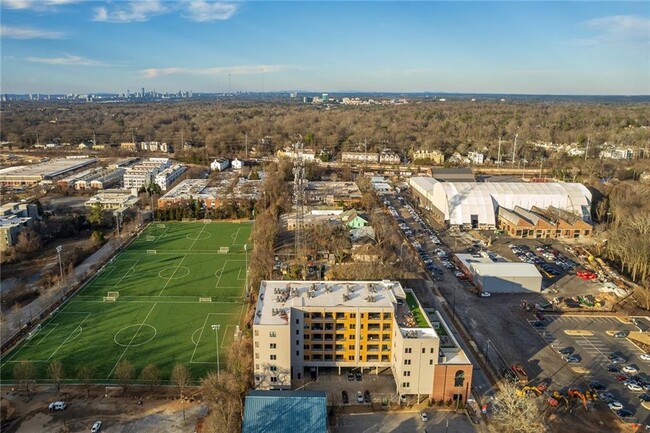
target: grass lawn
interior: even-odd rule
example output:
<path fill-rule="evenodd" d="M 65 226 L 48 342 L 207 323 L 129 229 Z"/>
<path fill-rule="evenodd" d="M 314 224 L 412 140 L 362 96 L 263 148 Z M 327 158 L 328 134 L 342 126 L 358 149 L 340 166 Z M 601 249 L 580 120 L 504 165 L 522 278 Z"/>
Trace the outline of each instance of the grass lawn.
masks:
<path fill-rule="evenodd" d="M 426 319 L 422 310 L 420 309 L 416 300 L 412 293 L 407 291 L 406 294 L 406 301 L 410 309 L 417 324 L 417 327 L 424 328 L 428 328 L 430 327 Z"/>
<path fill-rule="evenodd" d="M 243 302 L 247 263 L 243 244 L 248 243 L 252 227 L 251 223 L 198 222 L 186 223 L 152 223 L 124 252 L 114 258 L 76 295 L 42 324 L 40 329 L 0 360 L 2 383 L 12 382 L 13 365 L 23 360 L 30 360 L 37 368 L 39 380 L 46 379 L 47 365 L 54 360 L 62 361 L 68 380 L 75 383 L 77 369 L 83 365 L 94 366 L 96 383 L 112 383 L 115 365 L 123 358 L 135 364 L 137 376 L 145 365 L 153 362 L 160 369 L 162 380 L 167 380 L 174 364 L 178 362 L 186 364 L 196 379 L 217 366 L 217 347 L 220 353 L 220 365 L 224 363 L 227 349 L 241 323 L 246 306 Z M 110 292 L 119 292 L 115 301 L 104 300 Z M 218 339 L 211 325 L 219 325 Z M 228 247 L 228 253 L 219 250 Z"/>

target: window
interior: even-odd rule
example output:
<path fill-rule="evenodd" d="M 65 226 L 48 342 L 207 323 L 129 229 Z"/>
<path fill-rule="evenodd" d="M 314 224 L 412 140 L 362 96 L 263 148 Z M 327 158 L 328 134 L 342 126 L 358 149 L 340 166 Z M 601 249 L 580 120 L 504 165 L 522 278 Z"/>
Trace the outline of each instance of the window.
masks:
<path fill-rule="evenodd" d="M 299 345 L 300 345 L 300 341 L 298 340 L 294 340 L 297 342 L 294 344 Z"/>
<path fill-rule="evenodd" d="M 404 371 L 403 374 L 403 376 L 408 377 L 410 376 L 410 371 Z"/>
<path fill-rule="evenodd" d="M 259 330 L 255 330 L 254 333 L 255 336 L 259 336 Z"/>
<path fill-rule="evenodd" d="M 390 319 L 391 317 L 391 313 L 383 313 L 383 319 L 386 320 Z"/>
<path fill-rule="evenodd" d="M 255 345 L 256 348 L 259 347 L 259 342 L 257 341 L 256 340 Z"/>
<path fill-rule="evenodd" d="M 300 352 L 298 349 L 296 352 L 296 356 L 299 356 Z"/>
<path fill-rule="evenodd" d="M 270 371 L 274 371 L 273 372 L 277 371 L 277 367 L 275 366 L 270 366 Z"/>
<path fill-rule="evenodd" d="M 296 335 L 299 335 L 299 331 L 297 328 L 296 333 Z"/>
<path fill-rule="evenodd" d="M 349 361 L 354 361 L 354 357 L 355 359 L 354 355 L 349 355 L 348 358 Z"/>
<path fill-rule="evenodd" d="M 270 380 L 271 383 L 277 383 L 277 377 L 271 377 Z"/>
<path fill-rule="evenodd" d="M 404 365 L 411 365 L 411 360 L 409 359 L 405 359 L 404 361 Z"/>
<path fill-rule="evenodd" d="M 270 360 L 275 360 L 277 359 L 277 355 L 273 354 L 271 355 L 270 356 Z"/>
<path fill-rule="evenodd" d="M 260 364 L 255 364 L 255 369 L 258 370 L 260 369 Z"/>
<path fill-rule="evenodd" d="M 405 348 L 405 353 L 409 354 L 412 353 L 412 349 L 410 348 Z"/>
<path fill-rule="evenodd" d="M 464 371 L 460 370 L 456 372 L 454 380 L 454 386 L 457 387 L 462 387 L 464 383 Z"/>
<path fill-rule="evenodd" d="M 272 331 L 270 333 L 269 331 L 269 336 L 273 338 L 276 337 L 276 332 Z"/>
<path fill-rule="evenodd" d="M 357 329 L 356 328 L 356 324 L 350 324 L 349 326 L 351 330 Z"/>
<path fill-rule="evenodd" d="M 255 358 L 258 359 L 259 359 L 259 353 L 255 353 Z"/>
<path fill-rule="evenodd" d="M 299 319 L 296 319 L 295 322 L 297 324 L 299 324 Z"/>
<path fill-rule="evenodd" d="M 431 348 L 430 351 L 431 354 L 435 353 L 434 352 L 434 348 Z"/>
<path fill-rule="evenodd" d="M 270 349 L 276 349 L 276 343 L 270 343 Z"/>
<path fill-rule="evenodd" d="M 424 354 L 426 352 L 426 348 L 422 348 L 422 353 Z"/>
<path fill-rule="evenodd" d="M 433 359 L 430 359 L 430 361 L 429 365 L 433 365 Z"/>
<path fill-rule="evenodd" d="M 356 313 L 350 313 L 349 317 L 352 318 L 356 318 Z"/>
<path fill-rule="evenodd" d="M 355 348 L 355 346 L 353 345 L 349 345 L 348 348 L 348 350 L 354 350 Z"/>
<path fill-rule="evenodd" d="M 402 385 L 403 388 L 410 388 L 410 383 L 408 382 L 403 382 Z"/>

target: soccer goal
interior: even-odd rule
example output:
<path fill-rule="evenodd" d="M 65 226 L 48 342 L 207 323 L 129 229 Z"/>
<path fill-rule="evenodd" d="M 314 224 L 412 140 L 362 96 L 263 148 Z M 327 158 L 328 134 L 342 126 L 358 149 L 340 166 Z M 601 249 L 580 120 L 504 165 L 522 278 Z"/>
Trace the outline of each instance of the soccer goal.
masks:
<path fill-rule="evenodd" d="M 147 254 L 157 254 L 157 250 L 153 249 L 155 250 L 147 250 Z"/>
<path fill-rule="evenodd" d="M 162 229 L 166 228 L 166 225 L 161 223 L 158 223 L 157 226 L 157 228 L 161 228 Z"/>
<path fill-rule="evenodd" d="M 210 297 L 200 297 L 199 300 L 200 303 L 210 303 L 212 302 L 212 298 Z"/>
<path fill-rule="evenodd" d="M 204 219 L 201 221 L 205 224 L 208 224 L 212 222 L 212 220 L 210 219 Z"/>
<path fill-rule="evenodd" d="M 117 297 L 109 296 L 105 296 L 104 298 L 103 296 L 103 301 L 106 302 L 115 302 L 117 299 Z"/>
<path fill-rule="evenodd" d="M 29 340 L 37 333 L 41 330 L 41 326 L 40 324 L 36 326 L 32 331 L 28 333 L 27 339 Z"/>
<path fill-rule="evenodd" d="M 229 247 L 220 247 L 218 253 L 221 254 L 225 254 L 229 253 Z"/>
<path fill-rule="evenodd" d="M 156 240 L 156 236 L 152 236 L 148 235 L 147 237 L 146 235 L 146 241 L 154 241 Z"/>
<path fill-rule="evenodd" d="M 113 297 L 118 298 L 119 296 L 119 292 L 117 291 L 111 291 L 107 292 L 107 297 Z"/>

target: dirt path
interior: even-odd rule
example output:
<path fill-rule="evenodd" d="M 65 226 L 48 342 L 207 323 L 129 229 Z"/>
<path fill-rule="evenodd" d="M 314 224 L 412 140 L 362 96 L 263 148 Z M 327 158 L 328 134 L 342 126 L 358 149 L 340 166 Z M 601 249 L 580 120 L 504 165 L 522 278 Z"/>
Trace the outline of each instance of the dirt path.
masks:
<path fill-rule="evenodd" d="M 105 396 L 103 387 L 96 387 L 91 391 L 90 398 L 86 398 L 85 389 L 70 387 L 59 397 L 51 387 L 41 387 L 31 399 L 27 399 L 26 395 L 11 391 L 2 390 L 2 398 L 9 401 L 15 410 L 15 415 L 11 423 L 3 426 L 2 431 L 9 433 L 30 433 L 42 431 L 53 432 L 88 432 L 95 421 L 99 420 L 103 421 L 102 432 L 115 433 L 137 433 L 144 432 L 177 433 L 194 432 L 198 420 L 206 415 L 206 409 L 201 403 L 194 401 L 185 401 L 185 422 L 183 422 L 183 403 L 177 397 L 175 389 L 162 389 L 156 393 L 156 397 L 130 395 L 126 397 L 118 396 Z M 47 409 L 49 403 L 58 400 L 64 400 L 68 406 L 65 411 L 52 412 Z"/>

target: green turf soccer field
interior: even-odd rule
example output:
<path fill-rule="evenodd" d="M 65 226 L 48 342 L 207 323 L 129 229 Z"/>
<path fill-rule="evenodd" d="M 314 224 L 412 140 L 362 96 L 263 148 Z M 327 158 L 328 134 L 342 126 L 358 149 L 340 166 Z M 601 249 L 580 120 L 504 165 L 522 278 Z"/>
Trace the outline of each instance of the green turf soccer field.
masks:
<path fill-rule="evenodd" d="M 153 363 L 160 369 L 162 380 L 167 380 L 175 362 L 185 363 L 196 379 L 217 366 L 217 345 L 220 352 L 220 363 L 223 369 L 227 349 L 234 337 L 236 326 L 243 326 L 246 267 L 245 244 L 251 245 L 249 239 L 252 227 L 251 223 L 197 222 L 152 223 L 125 251 L 113 259 L 76 295 L 42 324 L 39 330 L 4 357 L 1 362 L 1 376 L 4 383 L 11 381 L 14 363 L 24 360 L 30 360 L 38 370 L 40 379 L 46 379 L 46 365 L 57 359 L 62 362 L 68 379 L 74 382 L 77 369 L 82 365 L 92 365 L 96 370 L 96 382 L 112 383 L 114 368 L 120 360 L 126 359 L 135 365 L 137 377 L 145 365 Z M 217 335 L 212 325 L 220 325 Z"/>

